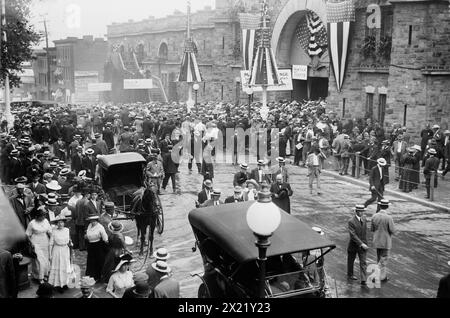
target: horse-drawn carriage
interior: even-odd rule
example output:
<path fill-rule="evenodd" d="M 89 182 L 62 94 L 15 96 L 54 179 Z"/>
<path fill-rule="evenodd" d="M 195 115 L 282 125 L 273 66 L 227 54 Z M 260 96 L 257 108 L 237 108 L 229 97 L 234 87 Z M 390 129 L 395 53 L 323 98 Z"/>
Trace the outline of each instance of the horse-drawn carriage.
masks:
<path fill-rule="evenodd" d="M 140 237 L 141 243 L 140 253 L 142 254 L 147 228 L 150 225 L 149 242 L 149 247 L 147 255 L 152 252 L 153 242 L 153 234 L 156 227 L 159 234 L 162 234 L 164 227 L 164 218 L 162 205 L 157 194 L 155 186 L 151 181 L 146 179 L 145 173 L 146 161 L 142 155 L 132 152 L 97 157 L 98 159 L 98 168 L 99 182 L 105 193 L 106 199 L 114 203 L 116 215 L 115 219 L 123 220 L 126 219 L 135 219 Z"/>
<path fill-rule="evenodd" d="M 258 273 L 260 272 L 258 262 L 258 249 L 254 246 L 255 238 L 246 221 L 246 212 L 253 202 L 245 202 L 192 210 L 189 215 L 189 220 L 196 238 L 196 245 L 194 252 L 198 246 L 202 256 L 204 265 L 204 273 L 192 273 L 193 276 L 199 276 L 202 280 L 198 293 L 198 298 L 255 298 L 259 296 L 258 285 Z M 264 285 L 266 298 L 311 297 L 315 298 L 331 296 L 324 268 L 324 256 L 336 247 L 331 241 L 320 235 L 309 226 L 285 212 L 281 212 L 281 224 L 271 238 L 271 244 L 267 251 L 266 272 Z"/>

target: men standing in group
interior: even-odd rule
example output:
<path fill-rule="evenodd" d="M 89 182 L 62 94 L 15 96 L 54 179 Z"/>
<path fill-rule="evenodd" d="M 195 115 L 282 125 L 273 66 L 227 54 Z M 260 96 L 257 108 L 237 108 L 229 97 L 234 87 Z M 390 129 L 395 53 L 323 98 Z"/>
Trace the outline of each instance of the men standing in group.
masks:
<path fill-rule="evenodd" d="M 242 187 L 249 178 L 250 180 L 250 176 L 248 172 L 248 166 L 246 163 L 242 163 L 240 166 L 241 170 L 234 175 L 233 184 L 234 187 L 238 187 L 236 186 Z"/>
<path fill-rule="evenodd" d="M 266 183 L 271 184 L 271 178 L 266 174 L 264 170 L 265 164 L 264 160 L 258 160 L 258 167 L 252 170 L 250 175 L 250 179 L 252 179 L 258 182 L 259 186 L 260 185 L 265 182 Z"/>
<path fill-rule="evenodd" d="M 366 258 L 367 250 L 369 249 L 367 241 L 367 220 L 363 214 L 366 209 L 363 205 L 358 205 L 354 208 L 355 214 L 348 222 L 348 229 L 350 237 L 347 250 L 348 251 L 347 268 L 347 275 L 349 280 L 358 280 L 356 276 L 354 276 L 354 262 L 356 258 L 356 255 L 358 255 L 360 267 L 360 273 L 361 285 L 366 285 L 366 271 L 367 267 Z"/>
<path fill-rule="evenodd" d="M 385 178 L 383 173 L 383 169 L 387 163 L 384 158 L 377 159 L 377 165 L 371 169 L 369 180 L 370 186 L 370 190 L 372 194 L 371 198 L 365 202 L 364 207 L 367 208 L 371 204 L 375 202 L 379 202 L 383 198 L 385 187 Z M 376 213 L 380 211 L 380 206 L 378 205 Z"/>
<path fill-rule="evenodd" d="M 427 195 L 425 197 L 426 199 L 430 199 L 431 185 L 431 179 L 434 172 L 434 185 L 432 185 L 436 188 L 438 184 L 438 180 L 437 173 L 439 166 L 440 160 L 435 156 L 437 156 L 437 152 L 434 148 L 430 148 L 428 151 L 428 155 L 429 155 L 428 159 L 426 159 L 423 172 L 425 177 L 425 182 L 427 191 Z"/>
<path fill-rule="evenodd" d="M 387 214 L 387 210 L 390 204 L 389 200 L 383 199 L 378 203 L 380 207 L 380 212 L 374 215 L 371 222 L 371 231 L 374 232 L 373 237 L 373 247 L 377 249 L 377 259 L 378 265 L 380 269 L 380 278 L 381 282 L 387 282 L 389 278 L 387 277 L 386 268 L 389 256 L 389 252 L 392 247 L 392 237 L 395 233 L 395 229 L 393 219 L 390 215 Z"/>
<path fill-rule="evenodd" d="M 400 177 L 401 173 L 401 159 L 407 152 L 407 144 L 403 139 L 403 134 L 399 134 L 396 141 L 394 141 L 392 148 L 392 154 L 394 159 L 395 165 L 395 180 L 398 181 Z"/>
<path fill-rule="evenodd" d="M 242 193 L 242 187 L 240 186 L 235 186 L 234 191 L 234 195 L 227 198 L 226 197 L 225 204 L 234 203 L 243 202 Z"/>

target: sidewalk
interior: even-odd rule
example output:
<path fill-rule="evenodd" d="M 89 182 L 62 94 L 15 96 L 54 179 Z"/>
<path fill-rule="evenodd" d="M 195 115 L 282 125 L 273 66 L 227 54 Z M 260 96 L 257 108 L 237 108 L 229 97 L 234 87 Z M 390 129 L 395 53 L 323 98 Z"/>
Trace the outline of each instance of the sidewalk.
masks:
<path fill-rule="evenodd" d="M 390 195 L 397 196 L 409 201 L 415 202 L 422 205 L 447 212 L 450 212 L 450 176 L 444 179 L 441 177 L 442 173 L 438 172 L 438 187 L 434 189 L 434 201 L 431 201 L 425 198 L 426 194 L 426 189 L 423 175 L 421 175 L 421 183 L 418 189 L 408 193 L 399 190 L 398 186 L 399 182 L 395 180 L 394 166 L 392 166 L 390 170 L 390 183 L 385 188 L 385 193 Z M 345 181 L 364 187 L 369 188 L 369 175 L 361 175 L 359 179 L 352 177 L 349 175 L 343 176 L 339 175 L 338 171 L 334 171 L 333 169 L 328 169 L 326 170 L 322 170 L 322 173 L 329 175 L 341 180 Z M 351 166 L 349 170 L 351 171 Z"/>

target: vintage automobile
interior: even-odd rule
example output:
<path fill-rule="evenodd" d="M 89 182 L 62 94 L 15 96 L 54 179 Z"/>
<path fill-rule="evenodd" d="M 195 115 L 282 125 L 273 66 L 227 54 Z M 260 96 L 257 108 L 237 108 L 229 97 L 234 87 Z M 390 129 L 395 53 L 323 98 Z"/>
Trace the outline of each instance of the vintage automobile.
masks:
<path fill-rule="evenodd" d="M 98 156 L 98 173 L 100 181 L 100 185 L 105 193 L 108 200 L 112 202 L 124 212 L 128 212 L 132 199 L 133 193 L 144 185 L 145 176 L 144 175 L 144 169 L 147 161 L 138 153 L 130 152 L 111 155 Z"/>
<path fill-rule="evenodd" d="M 255 237 L 246 222 L 246 212 L 253 202 L 244 202 L 197 209 L 190 212 L 188 217 L 196 239 L 196 245 L 193 250 L 199 249 L 204 263 L 204 273 L 191 273 L 192 276 L 199 276 L 202 280 L 198 293 L 198 298 L 253 298 L 258 297 L 258 275 L 259 271 L 258 254 L 258 249 L 255 245 Z M 265 283 L 265 294 L 267 298 L 311 297 L 315 298 L 329 297 L 330 293 L 327 287 L 327 279 L 324 268 L 324 256 L 337 246 L 333 243 L 293 216 L 281 210 L 281 224 L 270 239 L 271 243 L 267 251 Z"/>

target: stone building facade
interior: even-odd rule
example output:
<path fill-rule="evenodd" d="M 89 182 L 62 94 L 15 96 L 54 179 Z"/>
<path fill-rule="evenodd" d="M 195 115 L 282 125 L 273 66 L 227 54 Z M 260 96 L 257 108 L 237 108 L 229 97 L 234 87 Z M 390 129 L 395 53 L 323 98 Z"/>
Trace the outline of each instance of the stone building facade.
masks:
<path fill-rule="evenodd" d="M 324 54 L 319 60 L 313 61 L 302 49 L 296 36 L 296 29 L 308 10 L 314 11 L 326 26 L 327 21 L 326 0 L 268 0 L 272 35 L 272 44 L 279 68 L 291 69 L 293 65 L 309 65 L 308 81 L 293 80 L 293 92 L 271 93 L 271 99 L 305 99 L 313 97 L 325 97 L 330 106 L 340 117 L 349 118 L 371 117 L 382 122 L 387 128 L 395 123 L 406 125 L 415 137 L 426 122 L 439 123 L 447 129 L 450 115 L 450 18 L 448 1 L 430 0 L 354 0 L 356 8 L 356 17 L 351 34 L 346 77 L 341 92 L 337 91 L 328 53 Z M 204 80 L 198 93 L 199 101 L 220 100 L 235 102 L 237 93 L 243 103 L 247 97 L 237 81 L 242 67 L 241 46 L 241 28 L 238 17 L 238 12 L 259 12 L 259 0 L 244 0 L 237 3 L 230 0 L 216 0 L 215 9 L 207 8 L 192 14 L 192 32 L 198 51 L 197 57 Z M 186 100 L 186 84 L 176 82 L 181 61 L 186 33 L 186 14 L 177 11 L 173 15 L 160 19 L 150 18 L 143 21 L 108 25 L 107 29 L 108 47 L 109 52 L 120 45 L 123 53 L 134 50 L 141 66 L 160 78 L 171 100 Z M 376 29 L 368 29 L 367 22 L 370 13 L 367 9 L 372 3 L 381 7 L 381 26 Z"/>

